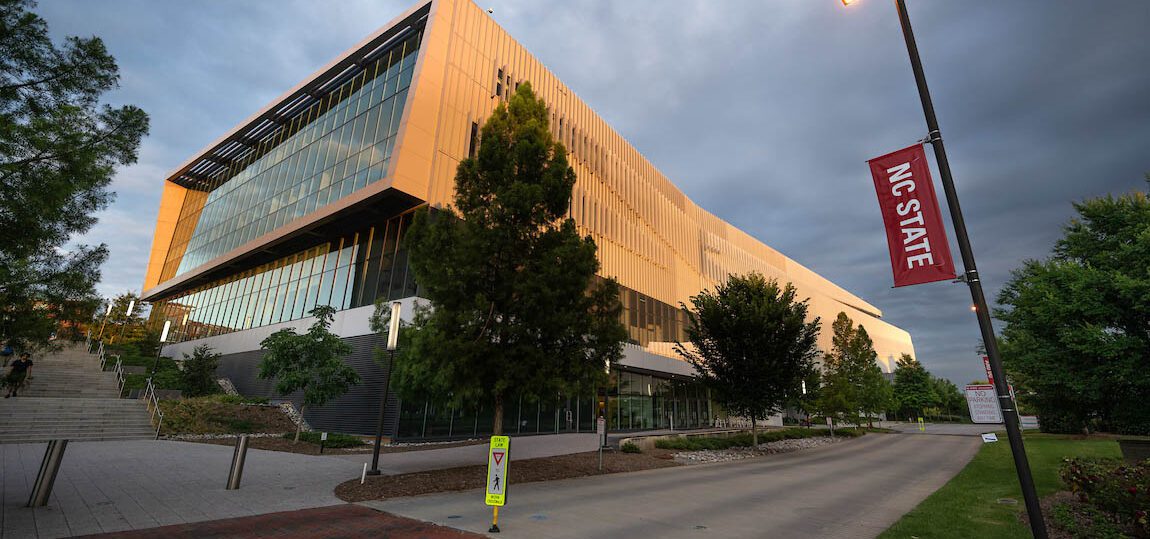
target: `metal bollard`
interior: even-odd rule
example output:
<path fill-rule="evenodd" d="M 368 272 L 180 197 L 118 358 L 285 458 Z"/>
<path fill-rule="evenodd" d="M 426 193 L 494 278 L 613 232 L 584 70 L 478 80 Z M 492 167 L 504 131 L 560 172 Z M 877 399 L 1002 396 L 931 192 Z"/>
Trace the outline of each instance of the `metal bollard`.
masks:
<path fill-rule="evenodd" d="M 68 441 L 67 439 L 49 441 L 38 475 L 26 507 L 40 507 L 46 505 L 51 493 Z"/>
<path fill-rule="evenodd" d="M 246 434 L 238 438 L 234 453 L 226 489 L 231 490 L 239 489 L 242 477 L 249 437 Z"/>

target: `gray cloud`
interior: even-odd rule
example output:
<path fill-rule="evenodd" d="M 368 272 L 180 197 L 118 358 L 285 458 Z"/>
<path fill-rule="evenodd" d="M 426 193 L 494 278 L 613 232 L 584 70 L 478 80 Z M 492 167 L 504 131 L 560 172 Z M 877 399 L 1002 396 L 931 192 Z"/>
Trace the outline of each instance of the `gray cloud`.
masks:
<path fill-rule="evenodd" d="M 882 226 L 864 160 L 913 143 L 926 133 L 896 15 L 888 2 L 865 1 L 844 10 L 838 1 L 535 2 L 524 0 L 487 0 L 495 18 L 699 204 L 883 309 L 887 320 L 912 332 L 920 359 L 933 371 L 960 383 L 982 376 L 974 349 L 979 337 L 965 286 L 943 283 L 892 290 Z M 1150 170 L 1150 43 L 1144 36 L 1150 5 L 1140 0 L 1104 2 L 911 2 L 912 17 L 983 279 L 991 299 L 1022 259 L 1044 256 L 1073 212 L 1072 200 L 1144 188 L 1143 173 Z M 121 198 L 84 241 L 106 241 L 114 249 L 102 290 L 108 293 L 141 286 L 163 174 L 408 6 L 406 2 L 205 1 L 176 3 L 138 0 L 54 0 L 39 7 L 56 34 L 100 34 L 120 61 L 125 80 L 114 100 L 139 104 L 153 115 L 153 133 L 142 149 L 140 164 L 122 171 L 115 184 Z"/>

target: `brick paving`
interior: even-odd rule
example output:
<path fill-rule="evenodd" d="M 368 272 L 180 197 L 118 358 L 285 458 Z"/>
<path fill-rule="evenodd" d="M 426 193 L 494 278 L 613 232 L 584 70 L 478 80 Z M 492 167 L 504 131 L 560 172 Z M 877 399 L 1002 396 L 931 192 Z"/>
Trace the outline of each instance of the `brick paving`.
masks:
<path fill-rule="evenodd" d="M 463 539 L 483 536 L 374 510 L 360 505 L 342 505 L 196 523 L 176 525 L 139 530 L 84 536 L 91 539 L 134 539 L 155 538 L 178 539 L 227 538 L 369 538 L 418 539 Z"/>

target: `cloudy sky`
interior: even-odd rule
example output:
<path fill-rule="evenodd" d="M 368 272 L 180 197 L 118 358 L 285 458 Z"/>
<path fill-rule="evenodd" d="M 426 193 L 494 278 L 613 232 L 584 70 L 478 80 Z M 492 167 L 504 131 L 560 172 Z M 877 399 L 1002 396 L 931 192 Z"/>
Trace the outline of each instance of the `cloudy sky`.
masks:
<path fill-rule="evenodd" d="M 914 143 L 927 132 L 894 8 L 887 0 L 865 0 L 847 9 L 837 0 L 570 1 L 485 0 L 499 22 L 700 205 L 883 309 L 886 319 L 912 333 L 920 360 L 932 371 L 960 383 L 983 376 L 975 350 L 979 336 L 966 287 L 945 282 L 892 290 L 887 245 L 865 160 Z M 1143 176 L 1150 168 L 1150 4 L 1144 0 L 1108 0 L 1103 2 L 993 1 L 940 2 L 912 0 L 910 10 L 982 277 L 991 299 L 1021 260 L 1045 256 L 1073 211 L 1073 200 L 1146 188 Z M 123 85 L 108 101 L 141 105 L 152 117 L 152 131 L 141 147 L 139 163 L 120 171 L 113 187 L 120 195 L 82 242 L 106 242 L 113 251 L 100 290 L 108 295 L 141 288 L 163 179 L 169 170 L 406 8 L 409 0 L 244 0 L 41 0 L 38 9 L 56 35 L 100 35 L 120 64 Z"/>

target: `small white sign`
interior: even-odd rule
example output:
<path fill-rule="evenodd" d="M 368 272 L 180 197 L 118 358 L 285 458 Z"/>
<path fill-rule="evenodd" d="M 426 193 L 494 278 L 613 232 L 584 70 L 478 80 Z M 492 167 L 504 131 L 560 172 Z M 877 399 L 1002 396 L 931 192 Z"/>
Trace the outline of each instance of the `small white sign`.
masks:
<path fill-rule="evenodd" d="M 989 443 L 998 441 L 997 437 L 995 433 L 982 433 L 981 436 L 984 443 Z"/>
<path fill-rule="evenodd" d="M 596 431 L 599 437 L 605 436 L 606 432 L 606 419 L 600 416 L 597 420 L 597 429 Z"/>
<path fill-rule="evenodd" d="M 326 441 L 328 438 L 328 434 L 327 432 L 323 432 L 322 434 L 321 432 L 321 441 Z"/>
<path fill-rule="evenodd" d="M 1021 415 L 1020 418 L 1020 424 L 1022 429 L 1038 429 L 1040 426 L 1038 417 L 1033 415 Z"/>
<path fill-rule="evenodd" d="M 994 385 L 969 385 L 964 388 L 972 422 L 978 424 L 1002 423 L 1003 419 Z"/>

